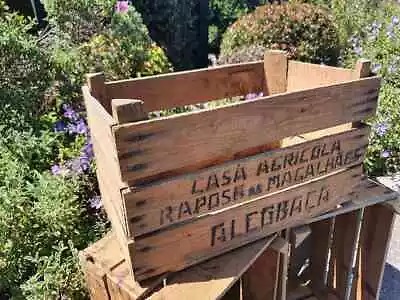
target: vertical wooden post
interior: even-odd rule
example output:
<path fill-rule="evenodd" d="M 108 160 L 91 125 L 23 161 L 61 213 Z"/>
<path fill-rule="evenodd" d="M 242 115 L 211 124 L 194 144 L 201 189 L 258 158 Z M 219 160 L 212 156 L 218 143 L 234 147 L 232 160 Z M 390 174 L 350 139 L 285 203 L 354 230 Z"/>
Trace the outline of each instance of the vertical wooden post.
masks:
<path fill-rule="evenodd" d="M 361 59 L 357 61 L 357 62 L 353 72 L 354 79 L 364 78 L 367 77 L 371 76 L 371 60 Z"/>
<path fill-rule="evenodd" d="M 312 288 L 315 291 L 320 291 L 324 290 L 326 286 L 331 287 L 331 284 L 325 275 L 326 267 L 328 263 L 328 255 L 330 246 L 331 232 L 331 228 L 333 228 L 333 223 L 334 219 L 330 218 L 322 221 L 316 222 L 311 224 L 311 238 L 312 244 L 310 262 L 310 276 Z"/>
<path fill-rule="evenodd" d="M 285 92 L 287 87 L 287 82 L 288 60 L 285 51 L 275 50 L 270 50 L 265 53 L 264 58 L 265 87 L 264 92 L 265 95 L 270 95 Z"/>
<path fill-rule="evenodd" d="M 144 108 L 144 102 L 140 100 L 128 99 L 112 99 L 112 113 L 114 120 L 120 124 L 134 122 L 148 119 L 148 115 Z"/>
<path fill-rule="evenodd" d="M 360 281 L 359 288 L 357 291 L 356 300 L 366 300 L 379 299 L 379 293 L 382 281 L 383 273 L 392 232 L 394 217 L 394 213 L 392 209 L 380 204 L 365 208 L 363 224 L 360 243 L 360 254 L 359 263 L 361 263 L 359 276 L 358 280 Z"/>
<path fill-rule="evenodd" d="M 107 112 L 111 114 L 111 103 L 108 98 L 106 90 L 105 79 L 104 73 L 90 73 L 92 74 L 87 74 L 86 77 L 87 82 L 91 95 L 98 100 L 107 111 Z"/>
<path fill-rule="evenodd" d="M 336 272 L 335 276 L 336 288 L 338 295 L 340 299 L 345 299 L 346 291 L 349 288 L 348 283 L 349 270 L 352 270 L 352 264 L 353 246 L 357 239 L 359 218 L 358 217 L 359 211 L 353 211 L 336 217 L 335 223 L 334 242 L 332 249 L 332 254 L 334 258 L 335 268 Z"/>
<path fill-rule="evenodd" d="M 277 238 L 270 247 L 265 250 L 263 254 L 261 254 L 249 269 L 242 276 L 242 288 L 243 300 L 259 300 L 270 299 L 272 300 L 277 299 L 278 284 L 280 278 L 278 278 L 280 257 L 281 254 L 287 254 L 288 250 L 288 243 L 282 238 Z"/>

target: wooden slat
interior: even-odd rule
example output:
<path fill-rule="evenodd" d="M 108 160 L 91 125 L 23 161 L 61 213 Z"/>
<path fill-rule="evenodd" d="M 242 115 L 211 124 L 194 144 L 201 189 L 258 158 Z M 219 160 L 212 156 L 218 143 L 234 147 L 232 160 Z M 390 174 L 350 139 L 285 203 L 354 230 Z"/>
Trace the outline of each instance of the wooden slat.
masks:
<path fill-rule="evenodd" d="M 259 241 L 226 254 L 190 268 L 181 272 L 174 274 L 171 278 L 167 280 L 166 285 L 161 290 L 150 297 L 151 300 L 172 299 L 188 299 L 192 300 L 215 299 L 225 299 L 224 296 L 240 277 L 266 249 L 274 240 L 275 236 L 263 239 Z"/>
<path fill-rule="evenodd" d="M 311 250 L 310 265 L 310 275 L 311 283 L 313 290 L 322 291 L 325 287 L 325 277 L 324 275 L 328 261 L 328 257 L 331 228 L 333 219 L 328 219 L 310 224 L 312 230 L 311 235 L 312 246 Z"/>
<path fill-rule="evenodd" d="M 363 161 L 369 134 L 369 128 L 365 126 L 355 130 L 329 136 L 313 141 L 307 142 L 291 147 L 279 149 L 243 159 L 229 162 L 213 168 L 206 169 L 202 171 L 142 186 L 136 189 L 127 189 L 123 191 L 123 200 L 126 211 L 129 235 L 133 237 L 175 224 L 215 211 L 260 197 L 321 176 L 344 167 L 359 164 Z"/>
<path fill-rule="evenodd" d="M 244 95 L 263 91 L 264 83 L 264 75 L 263 62 L 252 62 L 233 65 L 221 66 L 199 70 L 179 72 L 135 79 L 110 82 L 106 82 L 106 87 L 107 93 L 110 99 L 138 99 L 144 101 L 144 106 L 147 111 L 153 111 L 173 108 L 208 101 Z"/>
<path fill-rule="evenodd" d="M 353 211 L 336 217 L 335 222 L 334 238 L 332 248 L 333 255 L 336 273 L 335 274 L 336 291 L 340 299 L 345 299 L 347 284 L 347 280 L 352 266 L 353 244 L 355 240 L 357 232 L 358 211 Z"/>
<path fill-rule="evenodd" d="M 127 229 L 125 209 L 121 194 L 121 190 L 127 186 L 121 180 L 120 172 L 117 157 L 116 151 L 111 129 L 115 122 L 100 103 L 90 95 L 88 88 L 85 85 L 82 89 L 86 108 L 89 127 L 95 155 L 96 165 L 96 170 L 102 201 L 107 213 L 107 215 L 112 224 L 113 229 L 124 253 L 129 260 L 128 245 L 133 242 L 127 239 Z"/>
<path fill-rule="evenodd" d="M 167 176 L 179 174 L 225 161 L 233 159 L 243 151 L 280 140 L 286 137 L 334 126 L 363 119 L 374 114 L 376 108 L 380 79 L 376 77 L 370 78 L 324 87 L 290 93 L 286 93 L 231 105 L 211 110 L 190 113 L 153 120 L 121 125 L 114 127 L 118 154 L 120 161 L 122 177 L 124 181 L 132 181 L 145 178 Z"/>
<path fill-rule="evenodd" d="M 361 284 L 361 290 L 357 290 L 357 299 L 368 300 L 379 299 L 379 293 L 382 280 L 384 267 L 386 260 L 387 253 L 392 231 L 394 219 L 394 212 L 388 207 L 381 205 L 374 205 L 365 209 L 360 244 L 360 256 L 361 272 L 358 279 Z"/>
<path fill-rule="evenodd" d="M 262 300 L 266 299 L 275 300 L 277 292 L 277 285 L 279 266 L 279 262 L 280 254 L 275 250 L 268 248 L 264 252 L 254 263 L 247 271 L 242 277 L 243 300 Z"/>
<path fill-rule="evenodd" d="M 140 121 L 148 119 L 148 113 L 144 110 L 144 106 L 143 101 L 139 100 L 129 99 L 112 99 L 112 111 L 113 117 L 116 122 L 120 124 L 132 122 Z"/>
<path fill-rule="evenodd" d="M 341 82 L 348 81 L 354 79 L 353 75 L 353 71 L 354 70 L 313 64 L 294 61 L 290 60 L 288 67 L 288 78 L 287 91 L 293 91 L 311 88 L 332 84 L 336 84 Z"/>
<path fill-rule="evenodd" d="M 264 90 L 265 95 L 271 95 L 286 92 L 287 81 L 288 61 L 287 57 L 284 51 L 274 50 L 270 50 L 265 53 L 264 58 L 264 67 L 266 86 Z"/>
<path fill-rule="evenodd" d="M 90 92 L 93 97 L 96 98 L 103 107 L 108 113 L 111 113 L 111 103 L 110 99 L 107 94 L 105 82 L 105 77 L 103 73 L 91 73 L 93 74 L 88 74 L 86 75 L 86 79 L 88 86 Z"/>
<path fill-rule="evenodd" d="M 358 166 L 294 188 L 214 214 L 196 220 L 188 224 L 136 239 L 130 253 L 135 253 L 134 271 L 139 280 L 169 271 L 175 271 L 238 247 L 277 231 L 295 225 L 324 211 L 330 210 L 343 200 L 343 197 L 352 191 L 353 187 L 359 184 L 362 168 Z"/>

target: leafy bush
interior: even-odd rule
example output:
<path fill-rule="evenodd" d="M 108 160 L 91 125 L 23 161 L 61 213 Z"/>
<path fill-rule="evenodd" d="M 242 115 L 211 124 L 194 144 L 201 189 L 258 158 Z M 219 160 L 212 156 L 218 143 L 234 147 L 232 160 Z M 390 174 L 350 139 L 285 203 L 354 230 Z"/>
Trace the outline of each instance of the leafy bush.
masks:
<path fill-rule="evenodd" d="M 94 34 L 101 32 L 109 21 L 113 7 L 116 1 L 112 0 L 76 0 L 72 1 L 64 0 L 42 0 L 45 8 L 51 25 L 59 32 L 68 36 L 74 44 L 77 44 L 88 41 Z"/>
<path fill-rule="evenodd" d="M 3 4 L 0 9 L 3 13 L 0 16 L 0 123 L 12 127 L 19 127 L 24 121 L 30 121 L 46 108 L 46 92 L 50 86 L 54 77 L 51 60 L 49 54 L 38 46 L 34 37 L 29 34 L 32 24 L 28 22 L 23 18 L 14 14 L 7 13 Z"/>
<path fill-rule="evenodd" d="M 41 141 L 50 139 L 42 135 L 37 136 L 15 133 L 6 140 L 0 139 L 0 185 L 0 294 L 18 297 L 25 293 L 33 293 L 40 288 L 42 292 L 36 299 L 50 299 L 66 297 L 80 298 L 76 294 L 83 296 L 85 292 L 76 282 L 79 278 L 79 269 L 71 264 L 74 249 L 82 249 L 91 241 L 98 237 L 101 231 L 89 229 L 93 224 L 94 219 L 87 214 L 87 203 L 82 193 L 82 185 L 77 177 L 53 176 L 42 170 L 50 168 L 51 156 L 37 169 L 32 168 L 34 156 L 30 157 L 26 155 L 27 149 L 47 149 L 41 154 L 50 153 L 52 149 L 51 145 L 44 146 Z M 17 143 L 12 144 L 9 142 L 14 136 Z M 48 283 L 51 277 L 52 284 Z"/>
<path fill-rule="evenodd" d="M 170 66 L 161 48 L 157 47 L 150 39 L 146 26 L 143 24 L 140 16 L 131 5 L 126 13 L 118 13 L 113 15 L 111 21 L 110 28 L 103 33 L 92 37 L 89 42 L 80 46 L 78 51 L 81 57 L 82 67 L 85 73 L 97 71 L 104 71 L 109 79 L 122 79 L 144 75 L 152 75 L 157 73 L 170 71 Z"/>
<path fill-rule="evenodd" d="M 253 1 L 245 0 L 209 0 L 209 13 L 208 22 L 210 26 L 209 29 L 209 45 L 211 53 L 219 53 L 220 44 L 222 39 L 222 36 L 226 29 L 240 17 L 249 12 L 253 10 L 257 6 L 269 2 L 265 0 L 251 0 Z"/>
<path fill-rule="evenodd" d="M 373 64 L 373 71 L 377 73 L 383 77 L 383 84 L 380 95 L 377 116 L 369 121 L 373 128 L 365 166 L 370 175 L 381 175 L 400 171 L 400 69 L 400 7 L 397 3 L 383 2 L 370 21 L 371 16 L 366 16 L 362 22 L 367 24 L 354 33 L 349 40 L 350 48 L 346 50 L 345 63 L 350 66 L 358 59 L 362 57 L 372 60 Z"/>
<path fill-rule="evenodd" d="M 339 42 L 337 29 L 332 18 L 325 10 L 309 4 L 304 4 L 292 3 L 294 4 L 273 5 L 269 5 L 258 7 L 254 12 L 242 17 L 230 27 L 224 35 L 221 47 L 221 57 L 229 57 L 233 55 L 242 48 L 252 45 L 262 45 L 266 48 L 279 49 L 286 50 L 291 58 L 314 63 L 337 64 L 339 53 Z"/>
<path fill-rule="evenodd" d="M 149 27 L 150 36 L 165 50 L 175 69 L 180 70 L 207 66 L 207 27 L 207 1 L 177 0 L 135 0 L 133 3 L 135 7 L 141 14 L 145 24 Z"/>

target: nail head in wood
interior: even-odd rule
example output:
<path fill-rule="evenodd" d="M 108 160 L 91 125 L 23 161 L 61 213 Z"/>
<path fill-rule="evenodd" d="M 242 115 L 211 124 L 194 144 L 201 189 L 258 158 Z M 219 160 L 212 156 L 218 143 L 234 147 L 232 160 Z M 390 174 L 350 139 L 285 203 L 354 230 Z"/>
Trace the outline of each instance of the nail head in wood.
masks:
<path fill-rule="evenodd" d="M 148 115 L 144 108 L 144 102 L 140 100 L 130 99 L 112 99 L 112 114 L 114 119 L 120 124 L 140 121 L 148 119 Z"/>

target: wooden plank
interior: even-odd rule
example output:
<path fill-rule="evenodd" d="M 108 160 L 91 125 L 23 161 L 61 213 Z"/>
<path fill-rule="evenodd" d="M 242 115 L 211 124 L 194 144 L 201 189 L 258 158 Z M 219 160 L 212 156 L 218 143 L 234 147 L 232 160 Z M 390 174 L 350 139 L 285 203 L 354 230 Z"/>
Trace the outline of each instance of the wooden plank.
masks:
<path fill-rule="evenodd" d="M 254 263 L 247 271 L 242 277 L 243 300 L 261 300 L 268 299 L 275 300 L 277 295 L 277 288 L 276 284 L 278 279 L 279 264 L 279 260 L 280 256 L 279 252 L 271 248 L 267 248 L 264 252 Z"/>
<path fill-rule="evenodd" d="M 288 227 L 295 226 L 307 219 L 333 208 L 359 183 L 362 170 L 361 166 L 357 166 L 300 186 L 226 210 L 197 219 L 183 226 L 175 227 L 149 235 L 145 235 L 135 239 L 134 247 L 130 251 L 135 254 L 136 259 L 133 266 L 136 277 L 140 280 L 169 271 L 176 271 L 231 250 Z"/>
<path fill-rule="evenodd" d="M 325 282 L 326 278 L 327 278 L 325 274 L 328 261 L 328 254 L 330 247 L 331 230 L 332 226 L 333 219 L 327 219 L 321 221 L 310 224 L 312 230 L 311 233 L 311 238 L 312 244 L 310 262 L 310 275 L 311 285 L 313 290 L 321 291 L 325 288 L 327 283 Z"/>
<path fill-rule="evenodd" d="M 327 213 L 325 213 L 306 221 L 306 223 L 311 223 L 323 220 L 334 217 L 338 215 L 344 214 L 358 209 L 363 208 L 388 201 L 395 201 L 399 199 L 399 195 L 391 190 L 369 179 L 359 186 L 359 188 L 355 188 L 351 196 L 351 200 L 343 203 L 338 207 Z"/>
<path fill-rule="evenodd" d="M 144 105 L 143 101 L 139 100 L 127 99 L 112 99 L 112 111 L 113 117 L 116 122 L 120 124 L 132 122 L 140 121 L 148 119 L 148 114 L 144 109 Z"/>
<path fill-rule="evenodd" d="M 373 115 L 376 108 L 380 79 L 375 77 L 329 86 L 266 97 L 230 105 L 212 110 L 193 112 L 152 120 L 115 126 L 114 130 L 123 181 L 133 181 L 180 174 L 235 158 L 241 152 L 291 136 L 338 125 L 343 123 L 354 122 Z M 263 134 L 262 128 L 268 129 L 267 133 Z"/>
<path fill-rule="evenodd" d="M 314 64 L 295 61 L 290 60 L 288 64 L 287 91 L 294 91 L 332 84 L 336 84 L 342 82 L 348 81 L 354 79 L 353 74 L 353 70 Z"/>
<path fill-rule="evenodd" d="M 111 129 L 115 122 L 100 103 L 90 95 L 88 87 L 82 88 L 86 108 L 89 127 L 94 150 L 97 170 L 96 170 L 102 201 L 106 210 L 108 218 L 109 218 L 123 250 L 128 254 L 127 228 L 124 204 L 122 201 L 121 189 L 127 187 L 121 180 L 120 171 L 114 142 Z"/>
<path fill-rule="evenodd" d="M 192 267 L 179 273 L 175 273 L 171 278 L 167 280 L 166 285 L 161 290 L 150 297 L 151 300 L 172 299 L 189 299 L 193 300 L 214 299 L 223 299 L 224 296 L 240 277 L 266 249 L 272 242 L 275 236 L 263 239 L 259 241 L 203 263 Z"/>
<path fill-rule="evenodd" d="M 144 101 L 144 109 L 149 112 L 158 110 L 169 109 L 186 105 L 196 104 L 202 102 L 227 98 L 236 96 L 240 96 L 263 91 L 265 81 L 264 76 L 263 61 L 231 65 L 221 66 L 191 71 L 178 72 L 128 80 L 115 81 L 106 83 L 106 87 L 107 93 L 110 99 L 138 99 Z"/>
<path fill-rule="evenodd" d="M 382 205 L 374 205 L 365 209 L 360 245 L 360 255 L 361 273 L 359 274 L 359 278 L 361 285 L 361 290 L 358 290 L 357 299 L 367 300 L 374 299 L 379 299 L 379 293 L 382 280 L 384 267 L 386 260 L 387 253 L 392 231 L 394 219 L 394 212 L 389 208 Z"/>
<path fill-rule="evenodd" d="M 311 227 L 308 225 L 302 225 L 295 228 L 291 229 L 290 241 L 293 247 L 297 248 L 311 233 Z"/>
<path fill-rule="evenodd" d="M 267 50 L 264 56 L 264 66 L 265 78 L 266 86 L 264 90 L 265 95 L 271 95 L 286 92 L 287 81 L 288 61 L 285 51 L 273 50 Z"/>
<path fill-rule="evenodd" d="M 353 78 L 355 79 L 368 77 L 372 75 L 371 68 L 372 61 L 364 59 L 359 59 L 361 60 L 357 61 L 355 68 L 353 72 Z"/>
<path fill-rule="evenodd" d="M 369 128 L 365 126 L 354 130 L 325 137 L 286 148 L 279 149 L 243 159 L 230 162 L 194 173 L 141 186 L 137 188 L 123 190 L 123 199 L 126 210 L 128 228 L 130 237 L 137 236 L 194 218 L 215 211 L 260 197 L 318 177 L 339 169 L 361 163 L 364 158 L 364 153 L 368 144 Z"/>
<path fill-rule="evenodd" d="M 86 75 L 86 81 L 90 92 L 93 97 L 96 98 L 103 107 L 108 113 L 111 113 L 111 104 L 110 99 L 107 94 L 105 82 L 105 78 L 104 73 L 92 73 Z"/>
<path fill-rule="evenodd" d="M 288 241 L 289 241 L 290 234 L 291 228 L 287 228 L 281 232 L 281 236 L 285 241 L 287 245 L 285 246 L 287 251 L 286 253 L 281 252 L 279 260 L 279 278 L 277 288 L 277 299 L 280 300 L 286 300 L 287 296 L 288 284 L 288 270 L 289 260 L 291 249 Z"/>
<path fill-rule="evenodd" d="M 349 273 L 352 267 L 353 243 L 354 243 L 357 233 L 358 211 L 353 211 L 336 217 L 333 243 L 332 248 L 336 273 L 335 274 L 336 289 L 338 297 L 341 299 L 345 299 Z"/>

